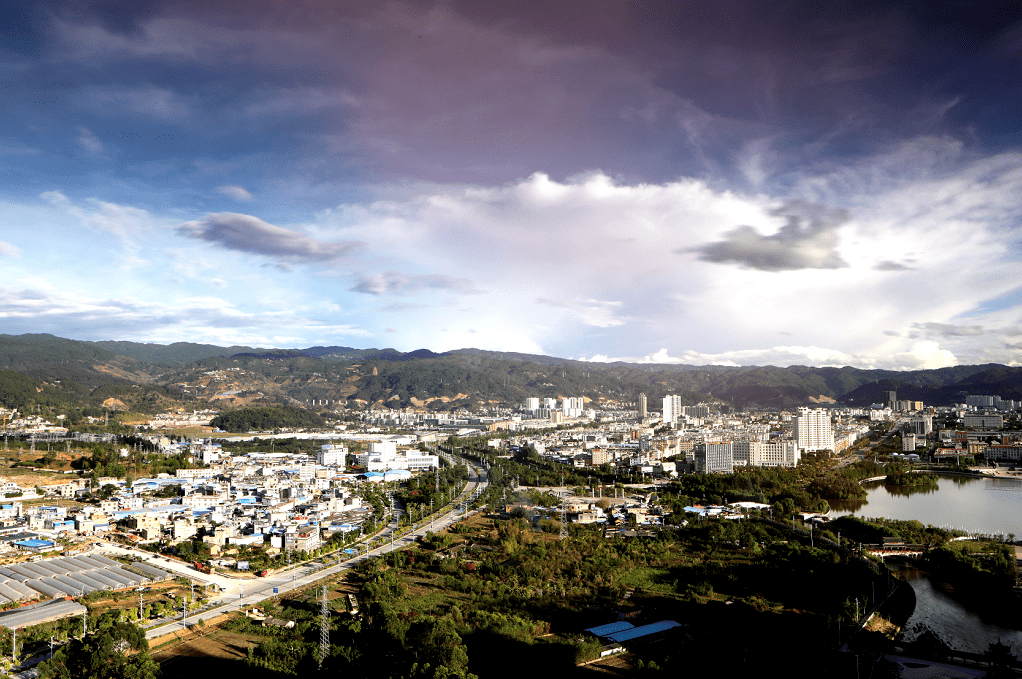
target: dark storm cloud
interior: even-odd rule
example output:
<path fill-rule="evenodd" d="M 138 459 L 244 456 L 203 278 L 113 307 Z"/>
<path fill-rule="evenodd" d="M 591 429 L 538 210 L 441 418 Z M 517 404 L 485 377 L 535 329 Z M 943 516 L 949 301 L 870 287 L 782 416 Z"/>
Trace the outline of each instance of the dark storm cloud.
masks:
<path fill-rule="evenodd" d="M 237 213 L 222 212 L 207 215 L 201 219 L 182 224 L 178 229 L 178 234 L 214 243 L 227 249 L 270 257 L 286 264 L 323 263 L 343 258 L 362 248 L 363 244 L 359 242 L 323 242 L 295 231 L 275 226 L 253 216 Z"/>
<path fill-rule="evenodd" d="M 770 212 L 773 216 L 783 218 L 786 222 L 776 234 L 762 235 L 752 226 L 741 226 L 726 233 L 724 240 L 692 249 L 679 249 L 678 253 L 696 251 L 702 260 L 718 263 L 733 263 L 742 267 L 768 271 L 782 271 L 806 269 L 835 269 L 847 266 L 836 250 L 839 241 L 837 229 L 849 219 L 846 212 L 796 200 Z"/>

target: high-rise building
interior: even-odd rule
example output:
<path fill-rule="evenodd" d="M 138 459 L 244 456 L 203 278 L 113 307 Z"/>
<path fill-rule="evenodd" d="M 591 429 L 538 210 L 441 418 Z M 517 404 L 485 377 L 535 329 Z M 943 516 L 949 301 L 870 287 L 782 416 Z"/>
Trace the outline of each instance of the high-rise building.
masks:
<path fill-rule="evenodd" d="M 731 441 L 724 443 L 707 443 L 697 444 L 694 449 L 695 459 L 695 472 L 700 473 L 732 473 L 734 468 L 733 449 Z"/>
<path fill-rule="evenodd" d="M 681 397 L 677 395 L 669 395 L 664 397 L 663 402 L 663 423 L 668 424 L 675 425 L 679 417 L 682 413 L 683 406 L 681 401 Z"/>
<path fill-rule="evenodd" d="M 797 416 L 793 418 L 793 438 L 799 450 L 803 451 L 834 450 L 834 436 L 829 412 L 824 408 L 811 409 L 804 407 L 800 407 Z"/>
<path fill-rule="evenodd" d="M 638 401 L 638 420 L 645 420 L 647 416 L 647 397 L 645 393 L 640 393 Z"/>
<path fill-rule="evenodd" d="M 905 427 L 906 431 L 912 432 L 918 436 L 927 436 L 932 433 L 933 429 L 932 424 L 932 415 L 923 414 L 914 417 L 906 423 Z"/>
<path fill-rule="evenodd" d="M 582 416 L 584 409 L 584 399 L 581 397 L 566 397 L 562 399 L 561 411 L 566 418 L 576 418 Z"/>
<path fill-rule="evenodd" d="M 540 398 L 526 398 L 525 403 L 525 409 L 531 413 L 539 410 L 540 406 Z"/>
<path fill-rule="evenodd" d="M 893 410 L 897 408 L 897 391 L 886 391 L 885 394 L 885 406 Z"/>

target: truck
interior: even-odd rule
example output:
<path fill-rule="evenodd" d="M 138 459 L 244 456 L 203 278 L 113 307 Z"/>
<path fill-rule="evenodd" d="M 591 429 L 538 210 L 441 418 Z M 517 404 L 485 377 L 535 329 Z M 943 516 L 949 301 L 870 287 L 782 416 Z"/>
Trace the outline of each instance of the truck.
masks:
<path fill-rule="evenodd" d="M 193 567 L 200 572 L 206 574 L 211 574 L 211 568 L 207 565 L 200 562 L 193 562 Z"/>

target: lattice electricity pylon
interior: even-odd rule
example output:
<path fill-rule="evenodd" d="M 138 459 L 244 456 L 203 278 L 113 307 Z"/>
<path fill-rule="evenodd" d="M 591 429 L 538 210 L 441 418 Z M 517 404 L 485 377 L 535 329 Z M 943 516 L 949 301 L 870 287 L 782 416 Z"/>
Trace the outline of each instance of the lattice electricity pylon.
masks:
<path fill-rule="evenodd" d="M 568 537 L 568 534 L 566 518 L 567 511 L 566 510 L 566 501 L 563 501 L 561 507 L 560 528 L 559 535 L 559 539 L 564 539 Z"/>
<path fill-rule="evenodd" d="M 323 662 L 329 655 L 330 651 L 329 624 L 329 617 L 330 613 L 328 603 L 326 586 L 322 586 L 322 593 L 323 597 L 321 605 L 320 639 L 319 648 L 318 665 L 321 670 Z"/>

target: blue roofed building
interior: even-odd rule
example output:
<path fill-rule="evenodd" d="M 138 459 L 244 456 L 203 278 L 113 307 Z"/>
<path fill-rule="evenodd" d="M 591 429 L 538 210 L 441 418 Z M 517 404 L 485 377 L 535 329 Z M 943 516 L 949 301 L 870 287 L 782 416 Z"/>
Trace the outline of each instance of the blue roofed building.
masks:
<path fill-rule="evenodd" d="M 657 634 L 674 628 L 681 627 L 680 623 L 672 620 L 665 620 L 620 631 L 605 635 L 605 638 L 616 643 L 623 643 L 637 639 Z"/>

